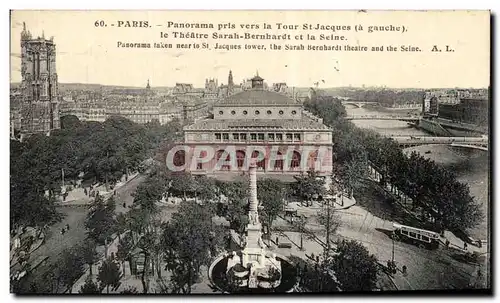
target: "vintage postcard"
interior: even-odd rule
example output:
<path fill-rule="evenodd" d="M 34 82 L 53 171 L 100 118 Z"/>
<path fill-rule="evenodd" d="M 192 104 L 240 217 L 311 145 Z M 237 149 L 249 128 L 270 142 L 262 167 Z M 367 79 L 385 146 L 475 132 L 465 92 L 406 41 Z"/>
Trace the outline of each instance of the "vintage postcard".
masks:
<path fill-rule="evenodd" d="M 452 294 L 457 291 L 491 294 L 490 133 L 490 46 L 491 16 L 489 11 L 240 11 L 11 10 L 10 19 L 10 289 L 13 294 L 181 294 L 296 293 L 369 294 L 435 291 Z"/>

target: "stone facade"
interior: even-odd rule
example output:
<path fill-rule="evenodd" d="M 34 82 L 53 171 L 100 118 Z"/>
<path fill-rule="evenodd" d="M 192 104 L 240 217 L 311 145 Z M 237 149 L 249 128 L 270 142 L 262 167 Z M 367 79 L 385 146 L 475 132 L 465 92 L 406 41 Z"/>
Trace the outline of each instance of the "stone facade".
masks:
<path fill-rule="evenodd" d="M 187 170 L 197 174 L 211 174 L 235 172 L 241 173 L 249 169 L 246 165 L 253 158 L 257 158 L 258 171 L 273 174 L 296 174 L 313 169 L 317 170 L 320 175 L 326 176 L 332 174 L 332 134 L 331 129 L 324 125 L 322 119 L 316 117 L 302 108 L 301 104 L 285 95 L 264 89 L 263 79 L 257 76 L 252 79 L 253 83 L 251 89 L 232 95 L 214 105 L 213 110 L 213 118 L 203 119 L 184 128 L 185 135 L 184 144 L 188 149 L 177 153 L 175 158 L 183 163 Z M 208 155 L 209 151 L 203 151 L 201 155 L 198 149 L 208 147 L 213 151 L 213 155 Z"/>
<path fill-rule="evenodd" d="M 20 105 L 21 125 L 21 131 L 22 135 L 27 135 L 35 133 L 43 133 L 50 134 L 51 130 L 60 129 L 58 85 L 58 80 L 56 68 L 56 48 L 52 38 L 46 40 L 44 36 L 33 39 L 30 32 L 26 30 L 25 24 L 23 24 L 24 28 L 21 34 L 21 72 L 22 80 L 20 89 L 22 96 L 22 101 Z"/>

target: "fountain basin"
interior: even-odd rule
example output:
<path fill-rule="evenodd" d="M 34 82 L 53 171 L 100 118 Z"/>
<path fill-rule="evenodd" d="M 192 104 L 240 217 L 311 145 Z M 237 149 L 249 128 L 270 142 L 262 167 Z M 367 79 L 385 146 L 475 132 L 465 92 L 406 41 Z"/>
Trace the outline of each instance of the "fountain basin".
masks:
<path fill-rule="evenodd" d="M 234 254 L 227 253 L 217 258 L 211 265 L 209 269 L 208 275 L 211 282 L 218 290 L 224 293 L 283 293 L 292 292 L 298 281 L 296 266 L 287 257 L 278 254 L 274 254 L 276 259 L 281 265 L 281 275 L 277 278 L 272 275 L 258 273 L 257 288 L 248 288 L 248 269 L 243 276 L 238 276 L 245 271 L 238 270 L 238 266 L 235 271 L 233 266 L 228 272 L 228 260 L 230 264 Z M 268 252 L 266 256 L 272 255 Z"/>

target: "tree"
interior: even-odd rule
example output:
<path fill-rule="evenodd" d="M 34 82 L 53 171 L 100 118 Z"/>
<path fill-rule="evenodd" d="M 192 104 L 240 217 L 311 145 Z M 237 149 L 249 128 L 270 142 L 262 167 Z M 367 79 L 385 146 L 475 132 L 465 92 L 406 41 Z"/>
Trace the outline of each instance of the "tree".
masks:
<path fill-rule="evenodd" d="M 296 183 L 294 184 L 295 190 L 297 195 L 304 199 L 309 201 L 315 196 L 322 196 L 325 194 L 326 190 L 324 185 L 325 183 L 324 179 L 318 176 L 317 172 L 313 170 L 309 170 L 306 175 L 302 173 L 300 176 L 294 176 Z"/>
<path fill-rule="evenodd" d="M 340 291 L 339 290 L 338 284 L 333 276 L 333 272 L 329 269 L 328 264 L 324 261 L 320 261 L 319 263 L 313 262 L 307 262 L 303 268 L 299 270 L 298 275 L 300 279 L 300 284 L 301 288 L 308 292 L 319 293 L 327 292 L 328 293 Z"/>
<path fill-rule="evenodd" d="M 60 118 L 61 129 L 72 129 L 76 128 L 81 127 L 81 123 L 77 116 L 73 115 L 65 115 Z"/>
<path fill-rule="evenodd" d="M 98 284 L 93 281 L 91 277 L 92 276 L 88 276 L 84 284 L 79 291 L 80 294 L 99 294 L 101 293 L 101 289 L 99 288 Z"/>
<path fill-rule="evenodd" d="M 294 227 L 299 230 L 301 238 L 300 239 L 300 250 L 303 250 L 303 241 L 304 233 L 308 232 L 307 231 L 306 229 L 307 219 L 304 215 L 301 215 L 295 220 L 293 222 Z"/>
<path fill-rule="evenodd" d="M 271 231 L 273 221 L 277 218 L 278 214 L 283 210 L 285 200 L 285 187 L 283 183 L 279 181 L 272 179 L 263 179 L 258 181 L 257 188 L 258 186 L 258 199 L 263 208 L 261 213 L 263 220 L 268 226 Z"/>
<path fill-rule="evenodd" d="M 376 287 L 377 275 L 377 259 L 374 255 L 370 255 L 367 249 L 359 242 L 352 240 L 351 241 L 343 240 L 336 243 L 337 246 L 334 253 L 329 261 L 328 265 L 333 271 L 342 291 L 371 291 Z"/>
<path fill-rule="evenodd" d="M 182 197 L 185 201 L 190 196 L 195 193 L 196 189 L 196 184 L 194 179 L 192 175 L 188 173 L 184 172 L 172 174 L 172 181 L 170 186 L 169 191 L 173 196 L 178 197 Z"/>
<path fill-rule="evenodd" d="M 219 182 L 217 185 L 219 189 L 219 192 L 227 198 L 227 207 L 222 207 L 222 213 L 219 213 L 219 215 L 223 215 L 230 223 L 230 228 L 235 230 L 240 233 L 243 233 L 248 223 L 248 197 L 249 191 L 248 182 Z"/>
<path fill-rule="evenodd" d="M 106 291 L 109 295 L 109 287 L 112 286 L 113 288 L 118 287 L 120 282 L 121 276 L 120 270 L 117 263 L 112 259 L 109 258 L 104 261 L 99 269 L 97 280 L 99 281 L 102 288 L 106 288 Z"/>
<path fill-rule="evenodd" d="M 317 220 L 320 225 L 324 228 L 326 234 L 324 250 L 324 260 L 328 259 L 331 249 L 331 238 L 336 232 L 340 226 L 340 220 L 338 216 L 335 212 L 335 209 L 331 205 L 329 201 L 323 205 L 322 209 L 318 211 Z"/>
<path fill-rule="evenodd" d="M 207 176 L 200 176 L 195 178 L 194 183 L 194 189 L 196 196 L 197 199 L 199 199 L 204 202 L 208 202 L 216 200 L 217 196 L 217 188 L 214 179 L 206 177 Z"/>
<path fill-rule="evenodd" d="M 83 275 L 84 271 L 84 261 L 82 257 L 78 255 L 77 251 L 74 249 L 67 249 L 62 252 L 62 256 L 60 261 L 57 265 L 56 270 L 56 276 L 62 284 L 69 288 L 69 292 L 71 293 L 72 287 L 75 282 Z"/>
<path fill-rule="evenodd" d="M 172 274 L 171 280 L 173 292 L 181 292 L 185 294 L 190 294 L 192 285 L 200 278 L 202 265 L 208 266 L 212 257 L 214 257 L 219 251 L 218 247 L 222 244 L 218 241 L 224 237 L 217 233 L 212 222 L 213 211 L 206 205 L 200 205 L 191 201 L 182 204 L 178 212 L 172 215 L 172 219 L 164 225 L 163 230 L 162 246 L 165 257 L 166 267 Z"/>
<path fill-rule="evenodd" d="M 118 260 L 122 262 L 122 267 L 124 277 L 125 275 L 126 270 L 125 267 L 125 262 L 130 260 L 134 246 L 131 235 L 130 234 L 126 234 L 123 238 L 119 239 L 116 256 Z"/>
<path fill-rule="evenodd" d="M 85 222 L 85 226 L 87 230 L 87 237 L 92 240 L 99 244 L 103 244 L 106 246 L 105 253 L 105 257 L 107 257 L 107 244 L 113 232 L 115 223 L 114 215 L 114 211 L 115 205 L 114 201 L 111 197 L 106 204 L 101 196 L 97 195 L 90 207 L 90 210 L 88 214 Z"/>
<path fill-rule="evenodd" d="M 89 276 L 93 275 L 92 271 L 92 267 L 99 259 L 99 255 L 96 250 L 97 244 L 92 240 L 87 240 L 85 243 L 78 247 L 77 248 L 77 252 L 81 257 L 85 263 L 89 266 Z"/>

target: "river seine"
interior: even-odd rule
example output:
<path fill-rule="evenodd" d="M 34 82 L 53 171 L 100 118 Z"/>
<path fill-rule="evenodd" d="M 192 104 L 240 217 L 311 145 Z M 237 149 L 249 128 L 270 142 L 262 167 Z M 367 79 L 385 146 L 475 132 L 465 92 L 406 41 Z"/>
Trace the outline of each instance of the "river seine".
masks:
<path fill-rule="evenodd" d="M 488 185 L 489 157 L 488 153 L 484 151 L 459 148 L 443 145 L 427 145 L 404 149 L 407 152 L 416 151 L 440 164 L 445 166 L 456 174 L 459 181 L 469 184 L 471 194 L 482 209 L 486 217 L 477 227 L 470 230 L 470 235 L 476 239 L 486 240 L 488 232 L 487 216 L 489 216 L 488 211 Z M 383 135 L 404 136 L 430 136 L 426 132 L 410 127 L 406 122 L 400 121 L 364 120 L 356 120 L 352 122 L 359 127 L 364 128 L 371 129 Z M 392 114 L 389 110 L 382 112 L 377 110 L 361 108 L 356 108 L 346 105 L 347 115 L 369 115 L 406 114 L 411 111 L 413 112 L 416 110 L 395 110 Z"/>

